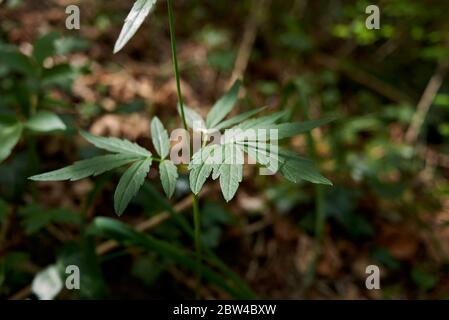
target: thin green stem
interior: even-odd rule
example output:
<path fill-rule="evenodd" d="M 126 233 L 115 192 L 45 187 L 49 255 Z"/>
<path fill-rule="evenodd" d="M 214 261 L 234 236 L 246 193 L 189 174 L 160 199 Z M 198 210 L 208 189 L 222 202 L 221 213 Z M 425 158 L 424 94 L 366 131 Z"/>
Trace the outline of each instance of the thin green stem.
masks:
<path fill-rule="evenodd" d="M 325 198 L 324 187 L 321 185 L 315 185 L 315 219 L 314 234 L 315 238 L 314 245 L 314 250 L 312 260 L 309 265 L 305 277 L 303 287 L 303 292 L 306 292 L 314 282 L 316 274 L 316 269 L 319 258 L 321 254 L 323 237 L 324 231 L 324 227 L 326 222 L 325 203 L 326 199 Z M 313 160 L 317 160 L 318 158 L 317 154 L 316 143 L 310 131 L 306 134 L 308 150 L 310 155 Z M 305 105 L 305 111 L 307 118 L 309 113 L 307 102 Z M 303 98 L 306 103 L 308 98 Z"/>
<path fill-rule="evenodd" d="M 194 237 L 195 247 L 197 262 L 197 272 L 196 295 L 198 299 L 199 297 L 201 286 L 201 269 L 202 257 L 201 234 L 201 227 L 200 218 L 199 205 L 198 196 L 194 194 L 193 198 L 194 232 Z"/>
<path fill-rule="evenodd" d="M 188 130 L 187 124 L 185 116 L 184 105 L 181 89 L 180 80 L 180 76 L 177 57 L 177 50 L 175 34 L 174 19 L 172 0 L 168 0 L 168 9 L 169 19 L 170 33 L 171 43 L 172 57 L 174 69 L 176 80 L 178 100 L 179 102 L 184 129 Z"/>
<path fill-rule="evenodd" d="M 184 105 L 181 88 L 180 81 L 180 74 L 178 65 L 175 33 L 173 9 L 172 0 L 167 0 L 168 6 L 170 33 L 172 56 L 173 63 L 176 80 L 177 92 L 178 100 L 181 112 L 181 116 L 183 124 L 185 130 L 188 131 L 188 128 L 185 116 Z M 194 235 L 195 247 L 197 262 L 197 275 L 196 294 L 196 298 L 199 298 L 200 294 L 202 273 L 202 264 L 201 241 L 201 231 L 200 220 L 199 203 L 197 195 L 193 195 L 193 199 L 194 231 Z M 191 152 L 192 154 L 192 147 Z"/>
<path fill-rule="evenodd" d="M 313 283 L 315 279 L 316 273 L 316 269 L 319 257 L 321 253 L 323 236 L 323 232 L 326 219 L 325 212 L 325 200 L 324 196 L 323 187 L 319 185 L 315 185 L 315 202 L 316 206 L 315 213 L 315 218 L 314 235 L 315 237 L 312 260 L 309 265 L 304 279 L 303 289 L 304 293 Z"/>

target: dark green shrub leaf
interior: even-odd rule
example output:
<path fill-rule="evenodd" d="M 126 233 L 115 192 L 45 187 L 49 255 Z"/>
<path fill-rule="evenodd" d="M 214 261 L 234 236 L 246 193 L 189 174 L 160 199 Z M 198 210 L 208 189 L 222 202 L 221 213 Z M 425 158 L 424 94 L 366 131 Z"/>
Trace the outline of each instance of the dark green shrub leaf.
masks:
<path fill-rule="evenodd" d="M 13 70 L 32 77 L 36 75 L 36 67 L 28 57 L 23 54 L 13 47 L 9 47 L 1 46 L 0 49 L 0 64 L 5 65 L 8 69 Z"/>
<path fill-rule="evenodd" d="M 43 36 L 35 41 L 33 45 L 33 52 L 32 54 L 38 65 L 41 66 L 46 58 L 55 55 L 56 51 L 55 42 L 58 37 L 58 33 L 52 32 Z"/>

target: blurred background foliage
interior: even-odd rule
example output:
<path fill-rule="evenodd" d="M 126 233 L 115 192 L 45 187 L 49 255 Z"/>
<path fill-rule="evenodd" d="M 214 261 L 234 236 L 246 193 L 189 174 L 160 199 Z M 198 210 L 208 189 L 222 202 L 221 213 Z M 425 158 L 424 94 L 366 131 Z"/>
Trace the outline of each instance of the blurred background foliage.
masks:
<path fill-rule="evenodd" d="M 290 141 L 290 146 L 319 163 L 322 171 L 333 181 L 334 187 L 293 184 L 276 177 L 257 176 L 256 168 L 248 167 L 244 174 L 254 178 L 245 180 L 235 200 L 225 205 L 212 182 L 201 199 L 203 238 L 207 261 L 201 298 L 293 298 L 350 299 L 410 298 L 449 299 L 449 139 L 449 87 L 446 80 L 449 60 L 448 1 L 366 0 L 207 1 L 177 0 L 175 4 L 180 64 L 186 103 L 204 115 L 235 75 L 244 75 L 245 93 L 239 104 L 240 111 L 267 105 L 269 110 L 286 110 L 285 120 L 303 120 L 337 114 L 337 122 Z M 115 221 L 111 198 L 118 176 L 111 174 L 74 183 L 30 183 L 28 175 L 59 168 L 97 153 L 76 134 L 80 127 L 95 134 L 124 137 L 149 147 L 149 120 L 155 114 L 171 129 L 178 127 L 175 83 L 172 76 L 170 48 L 165 1 L 160 0 L 154 13 L 121 54 L 112 55 L 113 46 L 132 1 L 0 0 L 0 237 L 0 298 L 193 298 L 195 286 L 188 176 L 183 175 L 177 185 L 174 200 L 168 203 L 160 193 L 157 170 L 151 169 L 148 182 L 122 218 Z M 77 264 L 81 271 L 81 290 L 60 290 L 58 282 L 65 279 L 65 265 Z M 373 263 L 381 267 L 381 290 L 368 291 L 365 287 L 365 267 Z M 73 3 L 81 7 L 81 30 L 65 29 L 65 7 Z M 381 9 L 381 29 L 367 30 L 365 8 L 374 3 Z"/>

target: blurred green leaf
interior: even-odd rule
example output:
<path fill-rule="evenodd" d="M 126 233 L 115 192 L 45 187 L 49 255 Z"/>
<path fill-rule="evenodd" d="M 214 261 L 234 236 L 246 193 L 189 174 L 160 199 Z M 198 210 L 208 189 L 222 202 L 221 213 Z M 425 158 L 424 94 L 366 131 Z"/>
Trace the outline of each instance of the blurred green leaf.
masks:
<path fill-rule="evenodd" d="M 68 36 L 69 37 L 61 37 L 55 40 L 55 46 L 56 54 L 61 55 L 66 55 L 72 52 L 86 49 L 90 46 L 87 40 L 81 38 Z"/>
<path fill-rule="evenodd" d="M 132 275 L 142 281 L 147 287 L 151 287 L 154 283 L 170 264 L 165 261 L 161 261 L 156 255 L 152 254 L 141 256 L 137 258 L 133 265 L 131 272 Z"/>
<path fill-rule="evenodd" d="M 36 67 L 28 57 L 18 51 L 16 48 L 8 46 L 0 46 L 0 65 L 4 65 L 11 70 L 19 72 L 28 76 L 33 77 L 36 75 Z"/>
<path fill-rule="evenodd" d="M 66 88 L 70 89 L 70 85 L 75 78 L 76 77 L 76 73 L 69 64 L 62 63 L 55 66 L 49 69 L 43 69 L 42 76 L 42 86 L 57 86 L 62 88 Z"/>
<path fill-rule="evenodd" d="M 222 235 L 222 228 L 234 222 L 233 216 L 221 205 L 217 203 L 206 202 L 201 210 L 202 214 L 201 216 L 202 236 L 202 240 L 204 247 L 211 248 L 216 248 L 220 244 L 220 240 Z"/>
<path fill-rule="evenodd" d="M 142 247 L 146 249 L 157 253 L 165 257 L 169 258 L 192 271 L 196 271 L 198 267 L 196 260 L 193 254 L 183 249 L 161 240 L 156 239 L 148 235 L 139 233 L 121 222 L 107 218 L 100 217 L 95 219 L 89 228 L 90 234 L 103 236 L 117 241 L 122 244 Z M 248 297 L 246 293 L 234 287 L 220 274 L 214 271 L 206 265 L 200 265 L 201 273 L 205 279 L 229 293 L 235 298 L 243 298 Z"/>
<path fill-rule="evenodd" d="M 422 268 L 418 266 L 413 268 L 411 272 L 411 276 L 416 285 L 420 287 L 423 291 L 428 291 L 434 288 L 438 281 L 438 279 L 435 275 L 434 273 L 431 273 Z"/>
<path fill-rule="evenodd" d="M 373 225 L 359 212 L 357 212 L 357 204 L 361 194 L 356 190 L 349 189 L 342 186 L 338 186 L 328 190 L 326 197 L 326 214 L 334 218 L 348 233 L 355 237 L 373 236 L 374 232 Z"/>
<path fill-rule="evenodd" d="M 22 224 L 27 235 L 35 234 L 47 226 L 53 224 L 73 224 L 77 225 L 81 224 L 82 219 L 80 215 L 68 209 L 44 209 L 41 205 L 37 204 L 32 204 L 25 207 L 19 209 L 19 214 L 22 219 Z"/>
<path fill-rule="evenodd" d="M 398 270 L 401 266 L 400 262 L 392 256 L 388 250 L 383 248 L 378 248 L 373 251 L 371 255 L 372 257 L 375 261 L 384 265 L 388 268 L 392 270 Z"/>
<path fill-rule="evenodd" d="M 23 128 L 23 125 L 10 117 L 4 116 L 0 116 L 0 142 L 1 140 L 0 149 L 0 163 L 8 157 L 18 142 L 21 136 Z"/>
<path fill-rule="evenodd" d="M 39 66 L 42 66 L 45 59 L 52 56 L 56 54 L 56 50 L 55 43 L 56 39 L 59 37 L 57 33 L 53 32 L 50 32 L 38 39 L 33 43 L 33 56 Z"/>
<path fill-rule="evenodd" d="M 66 126 L 57 114 L 49 111 L 39 111 L 32 115 L 25 124 L 25 127 L 30 130 L 37 132 L 49 132 L 57 130 L 65 130 Z"/>

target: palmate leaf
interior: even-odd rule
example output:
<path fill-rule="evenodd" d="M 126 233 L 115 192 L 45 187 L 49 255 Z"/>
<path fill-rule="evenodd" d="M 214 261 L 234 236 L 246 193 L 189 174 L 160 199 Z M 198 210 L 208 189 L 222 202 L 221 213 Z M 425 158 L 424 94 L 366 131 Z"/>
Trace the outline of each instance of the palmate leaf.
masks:
<path fill-rule="evenodd" d="M 131 200 L 137 193 L 144 182 L 150 168 L 152 161 L 151 157 L 144 160 L 140 160 L 136 162 L 129 168 L 125 172 L 122 176 L 116 189 L 114 196 L 114 205 L 115 211 L 117 215 L 121 216 Z"/>
<path fill-rule="evenodd" d="M 220 162 L 215 162 L 213 158 L 214 158 L 215 152 L 219 152 L 222 146 L 216 145 L 210 145 L 201 149 L 193 155 L 192 160 L 189 165 L 190 175 L 189 174 L 190 186 L 191 189 L 194 194 L 198 194 L 207 179 L 210 175 L 214 167 L 216 167 Z"/>
<path fill-rule="evenodd" d="M 220 178 L 220 186 L 224 197 L 226 201 L 230 201 L 234 196 L 238 188 L 243 176 L 243 148 L 236 144 L 228 143 L 230 144 L 218 145 L 210 145 L 201 149 L 195 154 L 189 167 L 190 171 L 190 186 L 193 193 L 198 194 L 207 179 L 211 173 L 214 180 Z"/>
<path fill-rule="evenodd" d="M 241 82 L 240 80 L 237 80 L 226 94 L 215 103 L 208 115 L 206 120 L 206 124 L 207 128 L 212 129 L 217 125 L 229 114 L 236 103 L 238 98 L 238 93 L 240 88 Z"/>
<path fill-rule="evenodd" d="M 88 141 L 94 145 L 98 148 L 103 149 L 109 151 L 113 153 L 118 153 L 132 155 L 143 158 L 151 157 L 152 156 L 151 152 L 135 143 L 129 142 L 131 141 L 116 138 L 95 136 L 87 132 L 81 131 L 80 134 Z"/>
<path fill-rule="evenodd" d="M 169 139 L 168 134 L 158 117 L 154 117 L 151 123 L 151 129 L 152 141 L 155 148 L 157 152 L 163 160 L 167 157 L 169 153 L 170 143 Z"/>
<path fill-rule="evenodd" d="M 99 156 L 90 159 L 78 161 L 67 167 L 46 173 L 33 176 L 28 179 L 35 181 L 62 181 L 66 180 L 75 181 L 91 176 L 96 176 L 111 170 L 139 160 L 136 156 L 124 154 L 111 154 L 107 155 Z"/>
<path fill-rule="evenodd" d="M 122 29 L 118 39 L 115 44 L 114 53 L 116 53 L 122 49 L 126 44 L 134 35 L 137 31 L 145 19 L 154 7 L 156 0 L 137 0 L 134 4 L 130 12 L 125 20 L 125 23 Z"/>
<path fill-rule="evenodd" d="M 171 198 L 175 190 L 176 184 L 177 178 L 178 180 L 178 175 L 177 168 L 173 162 L 169 160 L 164 160 L 160 163 L 159 167 L 160 171 L 160 177 L 163 188 L 168 198 Z"/>

